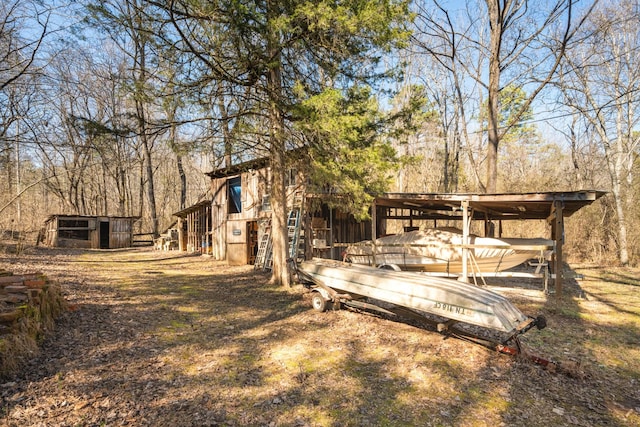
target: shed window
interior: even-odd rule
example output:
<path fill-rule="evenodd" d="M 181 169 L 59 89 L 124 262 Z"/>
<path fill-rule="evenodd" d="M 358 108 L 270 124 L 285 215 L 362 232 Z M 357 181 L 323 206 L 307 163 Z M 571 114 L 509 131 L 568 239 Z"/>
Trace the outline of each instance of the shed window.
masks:
<path fill-rule="evenodd" d="M 228 180 L 228 213 L 242 213 L 241 190 L 241 177 L 236 177 Z"/>
<path fill-rule="evenodd" d="M 58 228 L 88 228 L 89 226 L 89 221 L 86 219 L 59 219 L 58 222 Z"/>
<path fill-rule="evenodd" d="M 71 230 L 59 229 L 58 234 L 59 238 L 71 239 L 78 240 L 89 240 L 89 230 Z"/>
<path fill-rule="evenodd" d="M 272 210 L 271 205 L 270 199 L 270 195 L 263 195 L 262 202 L 262 211 L 269 212 Z"/>
<path fill-rule="evenodd" d="M 288 186 L 292 186 L 296 185 L 297 177 L 297 173 L 298 173 L 296 169 L 288 169 L 285 175 L 285 185 Z"/>

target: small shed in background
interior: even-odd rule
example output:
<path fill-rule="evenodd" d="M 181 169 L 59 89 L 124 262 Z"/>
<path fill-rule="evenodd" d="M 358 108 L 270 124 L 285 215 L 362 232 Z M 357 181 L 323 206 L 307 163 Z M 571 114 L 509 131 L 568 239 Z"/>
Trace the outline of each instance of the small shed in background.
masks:
<path fill-rule="evenodd" d="M 45 246 L 56 247 L 99 249 L 111 249 L 124 248 L 133 246 L 133 224 L 141 218 L 137 217 L 91 216 L 79 215 L 52 215 L 47 218 L 37 242 L 42 242 Z"/>

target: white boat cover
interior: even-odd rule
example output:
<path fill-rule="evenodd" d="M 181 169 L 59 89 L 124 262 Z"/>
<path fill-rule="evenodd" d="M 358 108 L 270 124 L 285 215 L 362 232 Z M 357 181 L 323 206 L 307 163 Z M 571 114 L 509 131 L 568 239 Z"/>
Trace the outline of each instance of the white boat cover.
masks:
<path fill-rule="evenodd" d="M 463 247 L 467 247 L 469 252 L 468 271 L 481 273 L 502 271 L 516 266 L 534 257 L 547 256 L 551 249 L 552 242 L 541 239 L 498 239 L 470 235 L 468 244 L 464 245 L 463 234 L 447 229 L 428 229 L 407 232 L 384 237 L 371 241 L 364 241 L 348 246 L 345 252 L 345 260 L 358 264 L 373 265 L 394 264 L 403 269 L 421 270 L 425 271 L 458 273 L 462 272 Z"/>

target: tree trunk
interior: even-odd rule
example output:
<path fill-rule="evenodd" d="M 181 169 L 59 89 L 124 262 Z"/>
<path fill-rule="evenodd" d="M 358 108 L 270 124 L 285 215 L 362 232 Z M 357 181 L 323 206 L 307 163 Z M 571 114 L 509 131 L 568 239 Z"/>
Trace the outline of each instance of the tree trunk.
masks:
<path fill-rule="evenodd" d="M 465 105 L 462 90 L 462 86 L 457 65 L 454 59 L 451 63 L 451 70 L 454 81 L 457 102 L 454 102 L 454 107 L 458 118 L 455 125 L 456 133 L 456 138 L 460 139 L 460 134 L 458 128 L 461 127 L 463 135 L 463 143 L 462 141 L 458 143 L 458 149 L 464 145 L 466 147 L 466 151 L 476 184 L 483 193 L 487 190 L 482 180 L 474 156 L 471 146 L 471 142 L 468 130 Z M 458 182 L 458 172 L 456 169 L 456 184 L 454 188 L 457 192 Z M 457 52 L 454 47 L 452 44 L 452 51 Z M 455 52 L 451 57 L 455 59 Z M 455 162 L 459 162 L 459 158 L 457 158 Z"/>
<path fill-rule="evenodd" d="M 271 135 L 271 195 L 272 217 L 272 236 L 273 250 L 272 283 L 286 286 L 290 286 L 290 279 L 287 264 L 287 250 L 288 242 L 286 218 L 286 194 L 284 182 L 284 170 L 285 166 L 284 157 L 282 146 L 277 146 L 281 143 L 282 137 Z M 272 123 L 272 132 L 278 132 L 280 126 L 276 124 Z M 273 115 L 274 111 L 269 113 Z"/>
<path fill-rule="evenodd" d="M 180 180 L 180 200 L 179 209 L 182 210 L 186 207 L 187 186 L 186 175 L 184 169 L 181 151 L 177 144 L 176 137 L 175 110 L 169 108 L 168 115 L 168 119 L 171 124 L 170 129 L 170 135 L 169 135 L 171 147 L 176 157 L 176 164 Z"/>
<path fill-rule="evenodd" d="M 623 176 L 622 163 L 626 153 L 622 141 L 623 136 L 619 133 L 614 142 L 614 147 L 608 141 L 609 136 L 602 126 L 597 130 L 601 140 L 604 142 L 603 147 L 606 161 L 611 182 L 611 191 L 613 198 L 618 221 L 617 223 L 618 229 L 617 233 L 618 237 L 618 254 L 620 263 L 625 266 L 629 264 L 629 260 L 627 230 L 627 222 L 624 203 Z M 599 123 L 604 123 L 603 118 L 598 114 Z M 617 122 L 618 132 L 620 132 L 619 122 Z M 589 93 L 590 99 L 592 99 Z"/>
<path fill-rule="evenodd" d="M 177 167 L 180 179 L 180 210 L 185 209 L 186 207 L 187 185 L 187 181 L 186 174 L 184 170 L 183 161 L 182 155 L 176 153 L 176 159 Z"/>
<path fill-rule="evenodd" d="M 127 216 L 127 212 L 126 205 L 127 201 L 126 186 L 126 172 L 125 168 L 121 163 L 117 167 L 117 181 L 116 183 L 118 191 L 118 195 L 119 215 L 123 216 Z"/>
<path fill-rule="evenodd" d="M 627 177 L 632 176 L 632 170 L 628 168 L 629 166 L 627 159 L 636 157 L 625 154 L 634 151 L 629 149 L 627 142 L 627 135 L 632 132 L 633 126 L 627 119 L 623 106 L 618 104 L 617 109 L 616 128 L 617 137 L 616 141 L 615 156 L 614 196 L 618 218 L 619 252 L 619 258 L 622 265 L 627 266 L 629 263 L 628 240 L 627 235 L 627 219 L 625 213 L 629 205 L 627 202 L 630 188 L 627 184 Z M 630 164 L 633 165 L 633 159 Z"/>
<path fill-rule="evenodd" d="M 146 132 L 146 127 L 144 122 L 144 118 L 138 117 L 139 125 L 141 128 L 141 141 L 143 145 L 147 180 L 147 195 L 152 226 L 152 231 L 154 238 L 159 236 L 158 225 L 158 221 L 155 197 L 155 192 L 153 176 L 154 177 L 151 150 Z M 141 110 L 138 114 L 144 114 L 144 107 L 140 106 Z"/>
<path fill-rule="evenodd" d="M 233 144 L 231 140 L 231 133 L 229 127 L 229 120 L 225 104 L 224 103 L 224 99 L 221 95 L 218 100 L 218 106 L 221 116 L 222 130 L 223 134 L 224 154 L 224 164 L 226 168 L 232 166 L 232 152 Z"/>
<path fill-rule="evenodd" d="M 139 177 L 138 196 L 139 212 L 139 216 L 144 219 L 144 210 L 145 200 L 144 196 L 145 180 L 144 175 L 145 177 L 144 169 L 145 171 L 144 160 L 143 159 L 140 163 Z"/>
<path fill-rule="evenodd" d="M 103 189 L 102 194 L 102 203 L 101 209 L 97 205 L 95 212 L 98 213 L 101 211 L 104 216 L 109 215 L 108 201 L 107 190 L 108 186 L 107 185 L 107 171 L 106 167 L 102 167 L 102 180 L 101 184 Z"/>
<path fill-rule="evenodd" d="M 286 286 L 290 286 L 290 277 L 287 262 L 287 250 L 288 242 L 286 218 L 286 194 L 284 177 L 286 164 L 285 159 L 285 145 L 283 129 L 283 116 L 280 105 L 280 98 L 282 94 L 281 71 L 278 34 L 274 21 L 277 16 L 274 0 L 267 1 L 268 49 L 271 60 L 267 76 L 267 86 L 269 105 L 271 173 L 272 236 L 273 250 L 272 283 Z"/>
<path fill-rule="evenodd" d="M 618 233 L 619 259 L 621 264 L 625 266 L 629 264 L 629 260 L 626 218 L 623 200 L 621 193 L 621 186 L 619 178 L 615 176 L 612 191 L 615 203 L 615 207 L 618 218 Z"/>
<path fill-rule="evenodd" d="M 497 0 L 487 0 L 487 5 L 489 13 L 490 27 L 490 53 L 489 64 L 488 105 L 487 111 L 488 129 L 487 166 L 486 193 L 495 193 L 497 190 L 497 172 L 498 150 L 500 139 L 498 125 L 499 127 L 499 102 L 500 80 L 500 53 L 503 30 L 503 24 L 499 6 Z M 502 5 L 506 9 L 510 6 Z"/>
<path fill-rule="evenodd" d="M 159 236 L 157 211 L 155 197 L 153 161 L 147 128 L 147 117 L 145 87 L 147 83 L 147 71 L 146 67 L 147 51 L 146 35 L 139 31 L 132 31 L 132 38 L 135 45 L 134 66 L 134 78 L 136 90 L 134 96 L 137 119 L 138 133 L 142 146 L 146 169 L 147 185 L 147 195 L 151 219 L 152 231 L 154 238 Z M 140 10 L 135 0 L 131 5 L 136 14 L 133 21 L 139 29 L 143 28 L 143 21 L 140 15 Z"/>

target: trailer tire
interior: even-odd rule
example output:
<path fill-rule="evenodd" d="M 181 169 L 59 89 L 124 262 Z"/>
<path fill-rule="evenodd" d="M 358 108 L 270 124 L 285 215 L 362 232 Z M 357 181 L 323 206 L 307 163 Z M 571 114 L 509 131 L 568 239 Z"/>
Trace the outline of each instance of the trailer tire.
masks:
<path fill-rule="evenodd" d="M 322 293 L 315 291 L 317 292 L 313 292 L 312 299 L 311 301 L 313 309 L 314 309 L 320 312 L 324 312 L 327 310 L 328 306 L 328 301 L 320 294 Z"/>
<path fill-rule="evenodd" d="M 544 329 L 547 325 L 547 322 L 545 317 L 541 315 L 535 318 L 535 320 L 537 329 L 540 330 Z"/>

